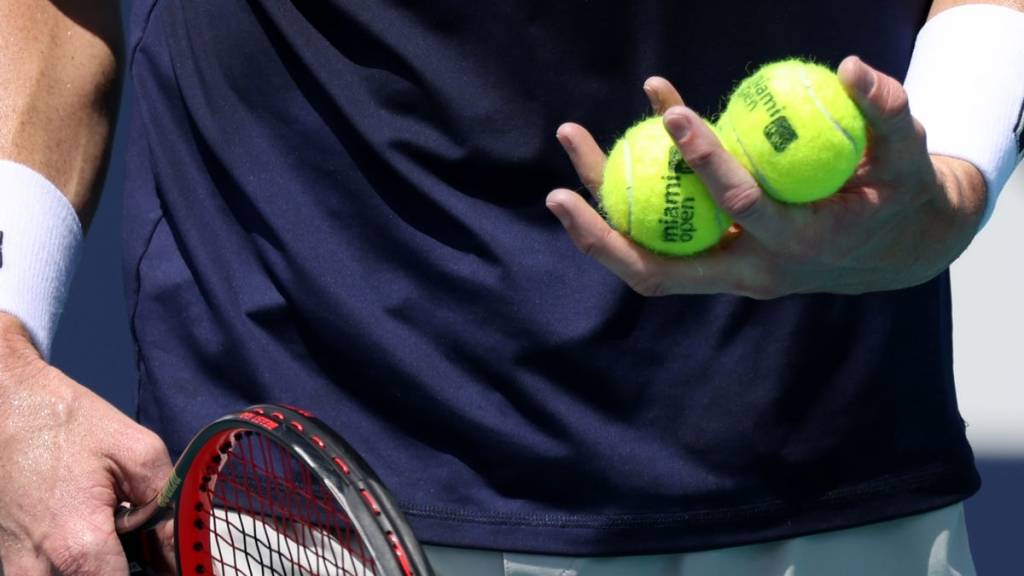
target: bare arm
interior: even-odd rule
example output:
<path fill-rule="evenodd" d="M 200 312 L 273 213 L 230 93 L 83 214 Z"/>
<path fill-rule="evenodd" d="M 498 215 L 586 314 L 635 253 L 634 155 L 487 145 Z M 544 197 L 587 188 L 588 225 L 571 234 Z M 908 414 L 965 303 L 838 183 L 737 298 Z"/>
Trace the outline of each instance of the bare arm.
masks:
<path fill-rule="evenodd" d="M 741 228 L 741 232 L 719 247 L 685 259 L 666 259 L 644 250 L 610 227 L 592 207 L 571 189 L 557 189 L 547 196 L 548 207 L 558 217 L 576 246 L 618 275 L 639 293 L 646 295 L 728 293 L 772 299 L 794 293 L 832 293 L 853 294 L 910 287 L 928 281 L 946 269 L 972 241 L 987 207 L 987 181 L 972 162 L 928 152 L 924 128 L 911 114 L 908 96 L 900 81 L 871 68 L 857 58 L 847 58 L 837 72 L 868 121 L 872 142 L 857 174 L 839 194 L 809 206 L 782 205 L 764 194 L 753 178 L 722 147 L 715 136 L 683 102 L 678 92 L 665 79 L 651 78 L 645 86 L 656 114 L 664 115 L 665 125 L 687 162 L 703 180 L 715 201 Z M 558 137 L 587 188 L 598 195 L 606 157 L 584 127 L 567 122 L 558 129 Z M 935 0 L 929 13 L 932 17 L 948 9 L 978 1 Z M 985 2 L 1024 11 L 1024 0 Z"/>
<path fill-rule="evenodd" d="M 931 18 L 943 11 L 960 5 L 977 4 L 990 4 L 1008 7 L 1024 11 L 1024 0 L 984 0 L 979 2 L 978 0 L 933 0 L 928 18 Z"/>
<path fill-rule="evenodd" d="M 118 105 L 118 79 L 121 66 L 121 27 L 119 2 L 115 0 L 4 0 L 0 5 L 0 104 L 0 157 L 27 165 L 48 178 L 69 200 L 86 227 L 98 201 Z"/>
<path fill-rule="evenodd" d="M 171 464 L 161 439 L 43 360 L 20 319 L 0 312 L 0 574 L 24 576 L 127 576 L 128 568 L 113 526 L 113 509 L 121 501 L 143 502 L 152 496 L 165 479 Z M 118 106 L 121 39 L 120 5 L 116 0 L 0 0 L 0 159 L 18 162 L 42 174 L 66 196 L 84 226 L 88 224 L 98 200 Z M 32 222 L 41 227 L 54 223 Z M 0 194 L 7 192 L 0 181 Z"/>

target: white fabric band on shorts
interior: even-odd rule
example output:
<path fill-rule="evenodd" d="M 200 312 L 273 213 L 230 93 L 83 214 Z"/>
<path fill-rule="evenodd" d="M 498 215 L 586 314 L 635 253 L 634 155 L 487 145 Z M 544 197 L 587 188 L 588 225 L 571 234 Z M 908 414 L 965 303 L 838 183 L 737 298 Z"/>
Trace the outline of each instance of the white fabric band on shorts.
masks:
<path fill-rule="evenodd" d="M 919 32 L 905 83 L 912 113 L 926 128 L 929 153 L 954 157 L 970 162 L 980 170 L 987 184 L 988 200 L 982 226 L 989 220 L 998 197 L 1024 152 L 1024 13 L 1007 7 L 985 4 L 969 4 L 945 10 L 929 20 Z"/>
<path fill-rule="evenodd" d="M 26 166 L 0 159 L 0 310 L 14 315 L 22 321 L 43 357 L 48 358 L 53 337 L 77 261 L 83 236 L 81 224 L 73 208 L 63 194 L 44 177 Z"/>

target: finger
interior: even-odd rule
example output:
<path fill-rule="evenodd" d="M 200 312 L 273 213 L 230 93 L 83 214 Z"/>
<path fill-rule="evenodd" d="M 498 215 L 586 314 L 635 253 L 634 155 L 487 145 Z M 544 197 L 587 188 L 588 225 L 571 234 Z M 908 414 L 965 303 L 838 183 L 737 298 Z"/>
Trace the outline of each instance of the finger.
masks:
<path fill-rule="evenodd" d="M 725 150 L 712 130 L 695 112 L 684 106 L 676 106 L 667 111 L 664 118 L 665 125 L 687 163 L 703 181 L 716 204 L 743 227 L 745 232 L 752 234 L 767 243 L 785 237 L 794 224 L 790 221 L 789 212 L 784 206 L 764 194 L 754 178 Z"/>
<path fill-rule="evenodd" d="M 166 519 L 161 521 L 154 526 L 132 531 L 119 536 L 129 566 L 135 565 L 144 568 L 146 576 L 171 575 L 180 574 L 176 569 L 174 538 L 174 520 Z"/>
<path fill-rule="evenodd" d="M 174 541 L 174 520 L 168 519 L 159 523 L 154 527 L 134 532 L 122 537 L 129 561 L 145 567 L 147 570 L 146 574 L 160 575 L 167 574 L 177 574 Z"/>
<path fill-rule="evenodd" d="M 764 251 L 754 239 L 731 230 L 719 246 L 696 255 L 678 258 L 662 257 L 648 251 L 612 229 L 577 193 L 559 188 L 548 195 L 547 204 L 550 210 L 556 214 L 578 249 L 583 253 L 594 258 L 639 293 L 646 296 L 659 296 L 671 294 L 707 294 L 730 293 L 759 298 L 769 298 L 784 292 L 777 284 L 777 274 L 765 265 Z"/>
<path fill-rule="evenodd" d="M 580 252 L 595 259 L 635 289 L 642 292 L 649 278 L 659 274 L 660 258 L 644 249 L 610 227 L 606 221 L 579 195 L 567 189 L 556 189 L 547 196 L 546 204 L 559 220 L 575 245 Z"/>
<path fill-rule="evenodd" d="M 594 139 L 586 129 L 574 123 L 567 123 L 560 126 L 556 132 L 556 137 L 568 155 L 583 184 L 595 198 L 599 198 L 601 184 L 603 180 L 603 172 L 606 159 L 605 155 Z"/>
<path fill-rule="evenodd" d="M 660 116 L 673 106 L 683 105 L 683 100 L 678 92 L 670 82 L 662 77 L 654 76 L 645 81 L 643 88 L 648 97 L 654 114 Z"/>
<path fill-rule="evenodd" d="M 176 551 L 174 537 L 174 525 L 173 521 L 166 521 L 157 526 L 153 531 L 159 541 L 158 551 L 161 556 L 161 562 L 160 567 L 165 569 L 166 572 L 174 574 L 179 573 L 175 570 L 176 564 Z"/>
<path fill-rule="evenodd" d="M 855 56 L 850 56 L 843 60 L 838 69 L 838 76 L 864 117 L 869 128 L 871 147 L 875 155 L 896 152 L 905 154 L 909 145 L 915 148 L 923 146 L 922 134 L 911 114 L 907 95 L 901 83 L 892 77 L 874 69 Z"/>

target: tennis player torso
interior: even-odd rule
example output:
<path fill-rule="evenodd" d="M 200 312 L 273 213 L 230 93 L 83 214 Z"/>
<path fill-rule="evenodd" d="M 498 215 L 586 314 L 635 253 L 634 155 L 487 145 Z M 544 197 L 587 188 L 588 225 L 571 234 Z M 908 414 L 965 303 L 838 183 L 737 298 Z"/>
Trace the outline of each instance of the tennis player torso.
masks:
<path fill-rule="evenodd" d="M 179 452 L 201 423 L 224 411 L 264 400 L 309 406 L 352 441 L 396 495 L 420 539 L 428 543 L 577 555 L 674 551 L 721 546 L 837 528 L 935 508 L 964 498 L 978 486 L 953 391 L 948 277 L 905 291 L 850 297 L 815 295 L 761 302 L 728 296 L 645 299 L 575 249 L 543 204 L 549 189 L 579 184 L 553 133 L 562 121 L 582 122 L 604 146 L 648 110 L 641 82 L 654 73 L 670 78 L 693 108 L 711 115 L 737 79 L 758 63 L 785 56 L 808 56 L 834 66 L 849 52 L 902 78 L 927 2 L 484 2 L 144 0 L 136 4 L 131 35 L 134 112 L 126 202 L 125 265 L 132 324 L 140 359 L 140 418 Z"/>

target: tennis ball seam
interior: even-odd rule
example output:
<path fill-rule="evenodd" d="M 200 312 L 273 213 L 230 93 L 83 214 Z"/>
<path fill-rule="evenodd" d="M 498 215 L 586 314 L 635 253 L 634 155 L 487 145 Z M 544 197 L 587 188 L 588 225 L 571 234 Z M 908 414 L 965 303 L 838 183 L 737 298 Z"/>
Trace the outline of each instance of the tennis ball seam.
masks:
<path fill-rule="evenodd" d="M 628 129 L 609 152 L 600 189 L 603 215 L 616 230 L 647 249 L 666 256 L 683 256 L 693 254 L 713 246 L 732 223 L 728 216 L 715 205 L 699 176 L 688 166 L 664 127 L 662 117 L 653 117 L 642 120 Z"/>
<path fill-rule="evenodd" d="M 634 180 L 631 145 L 627 137 L 624 141 L 623 153 L 624 153 L 627 205 L 626 229 L 625 233 L 628 237 L 632 232 L 633 212 Z"/>
<path fill-rule="evenodd" d="M 849 130 L 832 114 L 815 89 L 814 84 L 806 69 L 801 68 L 796 71 L 800 87 L 804 90 L 804 94 L 811 102 L 820 115 L 848 146 L 849 153 L 855 163 L 859 163 L 860 155 L 856 136 Z M 724 122 L 719 126 L 729 132 L 736 145 L 735 151 L 739 151 L 745 160 L 745 164 L 757 180 L 763 190 L 773 197 L 777 197 L 783 192 L 767 175 L 765 171 L 755 160 L 751 151 L 741 137 L 738 131 L 732 122 Z"/>
<path fill-rule="evenodd" d="M 803 85 L 809 96 L 819 111 L 846 140 L 850 146 L 851 153 L 857 154 L 857 147 L 855 139 L 849 131 L 839 123 L 837 119 L 829 112 L 827 108 L 818 96 L 809 77 L 804 69 L 800 69 L 799 74 Z"/>

